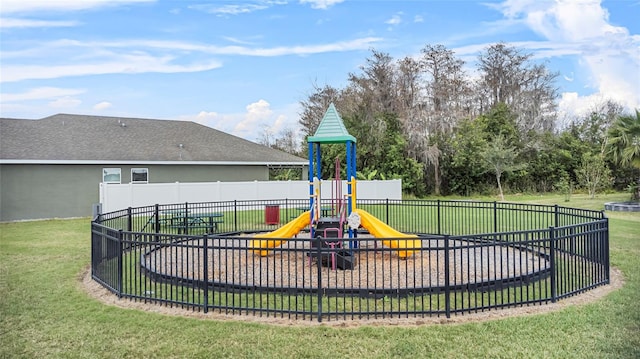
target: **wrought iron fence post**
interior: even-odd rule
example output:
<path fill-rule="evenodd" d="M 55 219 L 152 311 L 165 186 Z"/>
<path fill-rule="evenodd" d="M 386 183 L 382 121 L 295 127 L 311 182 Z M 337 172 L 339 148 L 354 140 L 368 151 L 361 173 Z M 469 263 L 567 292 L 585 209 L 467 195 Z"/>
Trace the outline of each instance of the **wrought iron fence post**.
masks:
<path fill-rule="evenodd" d="M 203 278 L 204 286 L 203 284 L 204 294 L 204 302 L 203 307 L 204 313 L 208 313 L 208 305 L 209 299 L 208 292 L 209 294 L 208 265 L 208 235 L 204 233 L 203 238 L 204 242 L 203 265 L 203 271 L 204 273 Z"/>
<path fill-rule="evenodd" d="M 95 233 L 96 229 L 94 227 L 96 223 L 93 220 L 91 223 L 91 272 L 92 278 L 95 274 L 95 271 L 97 259 L 97 246 L 96 242 L 97 242 L 96 238 L 97 236 Z"/>
<path fill-rule="evenodd" d="M 556 282 L 556 271 L 555 254 L 555 250 L 556 246 L 555 239 L 556 236 L 554 227 L 549 227 L 549 236 L 550 240 L 549 251 L 550 251 L 549 256 L 551 276 L 550 278 L 551 292 L 551 298 L 552 304 L 556 302 L 557 295 Z"/>
<path fill-rule="evenodd" d="M 439 198 L 437 201 L 437 234 L 440 235 L 442 234 L 441 225 L 441 201 Z"/>
<path fill-rule="evenodd" d="M 155 218 L 155 233 L 157 234 L 160 233 L 160 222 L 159 213 L 160 215 L 159 208 L 159 204 L 155 204 L 154 212 Z M 156 234 L 155 240 L 156 241 L 158 241 L 158 237 Z"/>
<path fill-rule="evenodd" d="M 133 208 L 129 207 L 127 209 L 127 231 L 131 232 L 132 230 L 132 209 Z"/>
<path fill-rule="evenodd" d="M 497 207 L 497 201 L 494 201 L 493 204 L 493 211 L 494 227 L 493 231 L 496 232 L 498 232 L 498 226 Z"/>
<path fill-rule="evenodd" d="M 445 254 L 444 258 L 445 284 L 445 313 L 447 318 L 450 318 L 451 314 L 451 309 L 450 296 L 451 292 L 450 283 L 450 255 L 449 251 L 450 251 L 449 235 L 444 235 L 444 244 Z"/>
<path fill-rule="evenodd" d="M 387 197 L 386 202 L 386 222 L 384 223 L 389 224 L 389 200 Z"/>
<path fill-rule="evenodd" d="M 323 298 L 322 289 L 322 256 L 321 258 L 322 253 L 321 249 L 322 245 L 322 241 L 321 237 L 318 237 L 319 240 L 316 243 L 316 250 L 317 272 L 317 297 L 318 305 L 317 316 L 318 322 L 322 322 L 322 296 Z"/>
<path fill-rule="evenodd" d="M 288 198 L 285 198 L 285 218 L 286 218 L 285 222 L 289 220 L 291 217 L 289 215 L 289 209 Z"/>
<path fill-rule="evenodd" d="M 123 245 L 122 240 L 124 235 L 123 230 L 119 230 L 117 239 L 118 251 L 118 261 L 117 259 L 118 266 L 117 273 L 118 279 L 117 288 L 118 298 L 122 298 L 123 282 Z"/>
<path fill-rule="evenodd" d="M 189 234 L 189 230 L 188 226 L 189 222 L 189 211 L 188 202 L 185 202 L 185 207 L 183 219 L 183 223 L 182 223 L 184 230 L 184 234 L 187 235 Z"/>
<path fill-rule="evenodd" d="M 559 221 L 559 207 L 556 203 L 554 206 L 554 227 L 558 227 L 560 226 Z"/>
<path fill-rule="evenodd" d="M 238 226 L 237 209 L 237 200 L 234 200 L 234 231 L 238 232 Z"/>

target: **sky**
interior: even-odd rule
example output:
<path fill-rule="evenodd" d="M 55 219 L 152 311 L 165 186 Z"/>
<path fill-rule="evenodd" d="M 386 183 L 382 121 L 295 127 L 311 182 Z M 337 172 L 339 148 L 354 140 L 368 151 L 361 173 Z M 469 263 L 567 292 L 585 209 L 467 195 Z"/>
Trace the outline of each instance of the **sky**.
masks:
<path fill-rule="evenodd" d="M 479 53 L 496 42 L 504 42 L 532 55 L 532 61 L 545 63 L 550 70 L 558 72 L 559 108 L 563 116 L 580 116 L 609 98 L 631 110 L 640 107 L 640 0 L 488 0 L 484 1 L 444 0 L 217 0 L 211 1 L 115 0 L 0 0 L 0 118 L 38 119 L 60 113 L 194 121 L 256 142 L 268 132 L 276 135 L 286 129 L 297 129 L 301 102 L 318 86 L 346 87 L 349 73 L 358 73 L 373 49 L 399 59 L 408 56 L 418 56 L 425 45 L 442 44 L 465 62 L 465 68 L 472 74 Z"/>

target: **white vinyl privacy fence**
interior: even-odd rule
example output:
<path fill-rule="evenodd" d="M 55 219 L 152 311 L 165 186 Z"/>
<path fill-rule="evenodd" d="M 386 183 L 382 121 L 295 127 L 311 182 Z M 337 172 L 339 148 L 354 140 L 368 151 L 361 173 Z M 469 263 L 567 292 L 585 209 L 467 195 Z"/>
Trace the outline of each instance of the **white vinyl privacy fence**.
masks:
<path fill-rule="evenodd" d="M 189 202 L 211 202 L 241 200 L 301 199 L 308 198 L 309 194 L 309 181 L 251 181 L 247 182 L 168 183 L 142 184 L 116 184 L 100 183 L 100 202 L 104 213 L 131 207 L 137 207 L 158 204 L 165 204 Z M 356 197 L 363 199 L 402 199 L 402 181 L 398 180 L 372 181 L 358 181 Z M 321 198 L 330 199 L 334 191 L 332 181 L 326 180 L 321 183 Z M 347 183 L 342 181 L 342 194 L 347 195 Z"/>

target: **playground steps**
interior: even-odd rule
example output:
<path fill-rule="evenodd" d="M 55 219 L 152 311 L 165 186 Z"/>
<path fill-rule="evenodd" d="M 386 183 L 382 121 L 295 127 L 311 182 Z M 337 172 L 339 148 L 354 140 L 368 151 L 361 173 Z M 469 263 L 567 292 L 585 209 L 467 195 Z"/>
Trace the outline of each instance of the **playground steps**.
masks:
<path fill-rule="evenodd" d="M 322 217 L 317 221 L 315 229 L 316 238 L 311 240 L 311 250 L 309 253 L 310 258 L 318 257 L 318 253 L 317 248 L 320 247 L 320 260 L 323 266 L 338 268 L 344 270 L 349 270 L 354 268 L 355 260 L 351 252 L 347 250 L 342 250 L 343 232 L 344 228 L 341 228 L 343 225 L 338 217 Z"/>

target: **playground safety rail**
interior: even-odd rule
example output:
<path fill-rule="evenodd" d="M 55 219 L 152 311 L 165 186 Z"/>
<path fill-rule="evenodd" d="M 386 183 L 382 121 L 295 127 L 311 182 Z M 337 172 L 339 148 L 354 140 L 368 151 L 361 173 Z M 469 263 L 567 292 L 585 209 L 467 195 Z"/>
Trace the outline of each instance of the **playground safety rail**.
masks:
<path fill-rule="evenodd" d="M 610 283 L 608 220 L 603 212 L 555 206 L 496 202 L 425 200 L 357 200 L 357 207 L 365 210 L 400 232 L 418 234 L 423 244 L 407 259 L 399 259 L 394 250 L 380 245 L 382 238 L 371 238 L 359 231 L 355 250 L 347 245 L 333 248 L 309 247 L 310 240 L 302 235 L 287 240 L 285 245 L 269 249 L 271 255 L 264 257 L 254 255 L 250 249 L 251 233 L 270 231 L 278 227 L 265 223 L 266 207 L 278 206 L 280 226 L 300 214 L 308 205 L 308 199 L 167 204 L 132 208 L 97 215 L 91 222 L 91 262 L 92 278 L 119 297 L 146 303 L 224 314 L 266 316 L 316 321 L 385 318 L 447 316 L 526 305 L 543 305 Z M 358 259 L 354 268 L 333 270 L 326 262 L 331 254 L 338 253 Z M 203 220 L 192 226 L 192 219 Z"/>

